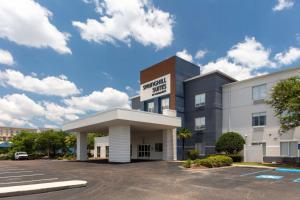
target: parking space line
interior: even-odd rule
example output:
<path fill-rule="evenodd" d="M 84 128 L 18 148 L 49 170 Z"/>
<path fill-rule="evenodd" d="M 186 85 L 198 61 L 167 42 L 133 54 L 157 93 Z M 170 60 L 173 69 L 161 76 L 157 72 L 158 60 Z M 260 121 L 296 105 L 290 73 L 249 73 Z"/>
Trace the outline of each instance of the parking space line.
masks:
<path fill-rule="evenodd" d="M 242 177 L 246 176 L 260 173 L 264 172 L 273 171 L 273 169 L 266 169 L 268 170 L 264 170 L 253 172 L 240 175 Z"/>
<path fill-rule="evenodd" d="M 56 180 L 59 178 L 51 178 L 47 179 L 42 179 L 32 180 L 24 181 L 12 182 L 0 183 L 0 185 L 16 184 L 21 183 L 25 183 L 36 182 L 49 181 Z"/>
<path fill-rule="evenodd" d="M 0 179 L 11 178 L 26 177 L 37 176 L 41 176 L 45 174 L 28 174 L 26 175 L 22 175 L 8 176 L 0 177 Z"/>
<path fill-rule="evenodd" d="M 22 171 L 23 170 L 24 172 L 25 169 L 11 168 L 9 169 L 1 169 L 0 172 L 13 171 Z"/>
<path fill-rule="evenodd" d="M 4 172 L 0 172 L 0 174 L 6 174 L 19 173 L 29 173 L 34 171 L 14 171 L 8 172 L 10 171 L 6 171 Z"/>

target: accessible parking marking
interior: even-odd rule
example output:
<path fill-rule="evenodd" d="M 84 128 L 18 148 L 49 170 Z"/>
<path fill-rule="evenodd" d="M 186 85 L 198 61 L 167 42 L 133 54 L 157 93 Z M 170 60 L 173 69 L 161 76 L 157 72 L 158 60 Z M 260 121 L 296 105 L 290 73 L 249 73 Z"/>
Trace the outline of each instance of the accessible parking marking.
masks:
<path fill-rule="evenodd" d="M 279 176 L 269 175 L 260 175 L 255 177 L 258 179 L 270 179 L 279 180 L 283 178 L 283 176 Z"/>
<path fill-rule="evenodd" d="M 266 169 L 268 170 L 264 170 L 253 172 L 248 173 L 240 175 L 242 177 L 255 174 L 266 172 L 271 171 L 273 171 L 273 169 Z"/>

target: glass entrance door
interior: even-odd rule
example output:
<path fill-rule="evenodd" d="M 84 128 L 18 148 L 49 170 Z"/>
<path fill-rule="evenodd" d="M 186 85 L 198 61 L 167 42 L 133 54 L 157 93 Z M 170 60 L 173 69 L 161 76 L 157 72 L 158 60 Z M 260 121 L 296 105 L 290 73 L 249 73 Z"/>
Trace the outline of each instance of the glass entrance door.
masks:
<path fill-rule="evenodd" d="M 150 157 L 150 145 L 148 144 L 141 144 L 143 145 L 138 145 L 138 158 L 143 159 L 149 159 Z"/>

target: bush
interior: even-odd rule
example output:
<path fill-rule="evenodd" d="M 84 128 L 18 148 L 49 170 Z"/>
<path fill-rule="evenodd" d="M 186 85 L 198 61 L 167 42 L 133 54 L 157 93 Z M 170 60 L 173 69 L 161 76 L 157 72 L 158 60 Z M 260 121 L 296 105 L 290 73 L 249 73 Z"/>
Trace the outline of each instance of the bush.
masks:
<path fill-rule="evenodd" d="M 232 158 L 228 157 L 229 156 L 219 155 L 214 155 L 216 156 L 211 156 L 207 158 L 203 159 L 198 159 L 194 161 L 194 165 L 198 167 L 203 166 L 210 168 L 217 167 L 230 166 L 233 162 Z"/>
<path fill-rule="evenodd" d="M 224 152 L 227 154 L 236 154 L 243 150 L 243 145 L 244 147 L 245 142 L 244 138 L 238 133 L 234 132 L 228 132 L 223 134 L 222 134 L 220 138 L 218 140 L 216 144 L 216 151 L 219 152 Z"/>
<path fill-rule="evenodd" d="M 233 154 L 229 155 L 226 155 L 232 158 L 233 162 L 242 162 L 243 160 L 243 156 L 239 154 Z"/>
<path fill-rule="evenodd" d="M 189 160 L 184 161 L 183 166 L 186 168 L 191 168 L 192 163 L 193 164 L 192 160 L 188 159 Z"/>
<path fill-rule="evenodd" d="M 194 149 L 193 150 L 189 150 L 187 154 L 188 155 L 188 159 L 195 160 L 197 157 L 198 159 L 199 151 Z"/>

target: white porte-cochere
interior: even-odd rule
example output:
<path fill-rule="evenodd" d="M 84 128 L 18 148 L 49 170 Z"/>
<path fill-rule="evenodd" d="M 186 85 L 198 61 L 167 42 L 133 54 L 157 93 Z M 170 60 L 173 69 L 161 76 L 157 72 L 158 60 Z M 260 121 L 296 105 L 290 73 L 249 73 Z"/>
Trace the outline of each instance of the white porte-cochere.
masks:
<path fill-rule="evenodd" d="M 87 133 L 104 132 L 108 133 L 106 146 L 97 146 L 95 141 L 95 151 L 96 156 L 103 157 L 103 151 L 109 151 L 105 153 L 110 162 L 129 162 L 133 159 L 164 160 L 177 160 L 176 128 L 181 127 L 181 118 L 176 117 L 176 114 L 171 110 L 164 112 L 164 115 L 142 111 L 118 108 L 93 115 L 89 117 L 73 121 L 68 123 L 63 126 L 63 131 L 76 132 L 77 134 L 77 160 L 87 160 Z"/>

